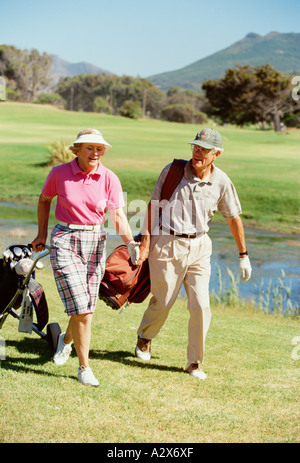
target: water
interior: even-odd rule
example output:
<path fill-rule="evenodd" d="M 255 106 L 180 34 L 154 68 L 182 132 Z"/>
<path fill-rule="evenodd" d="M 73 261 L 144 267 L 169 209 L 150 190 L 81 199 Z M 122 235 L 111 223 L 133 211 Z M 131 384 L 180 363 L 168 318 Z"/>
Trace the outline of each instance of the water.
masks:
<path fill-rule="evenodd" d="M 262 293 L 267 291 L 269 283 L 272 289 L 279 285 L 278 281 L 282 276 L 282 270 L 285 274 L 284 285 L 291 286 L 291 303 L 300 307 L 300 236 L 266 231 L 257 229 L 246 228 L 245 231 L 248 251 L 252 267 L 252 277 L 247 283 L 239 282 L 239 295 L 245 299 L 254 299 L 257 303 Z M 239 278 L 239 254 L 228 225 L 213 224 L 209 234 L 213 242 L 212 265 L 212 272 L 209 290 L 217 292 L 219 283 L 218 274 L 218 266 L 221 270 L 223 287 L 230 287 L 230 279 L 226 269 L 228 268 L 233 272 L 236 278 Z M 37 227 L 26 221 L 18 221 L 0 220 L 0 249 L 10 244 L 26 244 L 31 242 L 37 234 Z M 121 243 L 120 237 L 108 236 L 107 253 Z"/>
<path fill-rule="evenodd" d="M 252 267 L 252 274 L 251 279 L 247 282 L 240 282 L 239 287 L 239 291 L 241 298 L 250 299 L 254 298 L 257 303 L 262 292 L 267 292 L 269 284 L 272 289 L 279 286 L 279 281 L 284 271 L 284 286 L 291 286 L 291 303 L 300 307 L 300 236 L 255 229 L 246 228 L 245 232 L 248 252 Z M 223 225 L 216 224 L 212 226 L 210 233 L 213 244 L 211 285 L 211 290 L 217 291 L 218 285 L 217 266 L 221 267 L 222 277 L 225 285 L 230 285 L 230 280 L 226 268 L 227 266 L 237 278 L 239 275 L 239 254 L 227 224 Z"/>

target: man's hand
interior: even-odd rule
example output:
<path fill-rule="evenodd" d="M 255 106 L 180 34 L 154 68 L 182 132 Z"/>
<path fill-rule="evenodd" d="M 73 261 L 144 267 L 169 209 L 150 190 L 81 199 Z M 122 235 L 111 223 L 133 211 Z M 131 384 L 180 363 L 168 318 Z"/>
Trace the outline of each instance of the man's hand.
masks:
<path fill-rule="evenodd" d="M 142 235 L 139 251 L 139 259 L 137 265 L 142 265 L 143 262 L 148 259 L 149 254 L 150 242 L 150 235 L 148 234 L 144 234 L 146 235 Z"/>
<path fill-rule="evenodd" d="M 250 260 L 248 256 L 246 256 L 239 259 L 240 263 L 239 263 L 241 275 L 241 280 L 244 282 L 248 281 L 250 279 L 252 271 L 252 266 L 251 268 Z"/>
<path fill-rule="evenodd" d="M 140 249 L 140 253 L 139 260 L 137 264 L 138 265 L 140 265 L 148 258 L 149 254 L 149 246 L 142 246 L 141 244 Z"/>

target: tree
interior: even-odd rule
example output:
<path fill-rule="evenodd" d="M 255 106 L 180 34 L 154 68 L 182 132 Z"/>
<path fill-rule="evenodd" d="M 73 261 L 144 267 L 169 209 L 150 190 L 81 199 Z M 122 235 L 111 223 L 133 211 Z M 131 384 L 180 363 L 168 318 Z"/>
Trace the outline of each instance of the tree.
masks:
<path fill-rule="evenodd" d="M 247 123 L 252 123 L 259 122 L 262 126 L 269 121 L 273 121 L 275 131 L 280 130 L 280 122 L 285 113 L 290 109 L 292 104 L 291 97 L 291 86 L 290 79 L 274 69 L 270 64 L 254 67 L 247 65 L 227 70 L 224 77 L 215 81 L 206 81 L 202 86 L 211 105 L 211 113 L 217 116 L 224 122 L 230 122 L 241 126 Z"/>
<path fill-rule="evenodd" d="M 83 74 L 81 75 L 77 75 L 73 77 L 68 77 L 60 78 L 59 82 L 56 87 L 56 91 L 66 102 L 66 109 L 73 111 L 83 111 L 92 112 L 95 110 L 94 105 L 94 99 L 99 96 L 105 97 L 107 93 L 109 95 L 111 83 L 111 78 L 109 78 L 104 74 L 96 75 L 98 74 Z"/>
<path fill-rule="evenodd" d="M 23 91 L 27 94 L 29 101 L 34 101 L 38 96 L 42 94 L 47 87 L 51 84 L 52 80 L 52 70 L 53 58 L 45 53 L 41 54 L 36 50 L 34 49 L 30 51 L 25 50 L 25 62 L 24 67 L 26 70 L 27 79 L 24 83 Z M 25 88 L 27 91 L 26 93 Z"/>
<path fill-rule="evenodd" d="M 49 86 L 52 80 L 52 57 L 43 52 L 42 56 L 37 50 L 20 50 L 12 46 L 6 45 L 0 45 L 0 74 L 6 77 L 7 81 L 7 87 L 15 92 L 19 98 L 28 101 L 32 101 L 38 98 Z"/>
<path fill-rule="evenodd" d="M 202 123 L 207 120 L 206 112 L 208 107 L 208 103 L 203 93 L 197 92 L 190 89 L 183 89 L 179 87 L 171 87 L 166 93 L 166 104 L 161 111 L 161 117 L 166 120 L 170 121 L 186 123 Z"/>
<path fill-rule="evenodd" d="M 262 115 L 262 119 L 267 120 L 271 118 L 273 121 L 275 131 L 281 131 L 280 123 L 285 113 L 292 108 L 291 87 L 290 78 L 285 76 L 268 64 L 264 66 L 260 66 L 256 68 L 257 86 L 257 100 L 256 102 L 258 110 Z"/>
<path fill-rule="evenodd" d="M 118 113 L 120 109 L 126 101 L 130 100 L 135 102 L 139 102 L 144 116 L 148 115 L 154 118 L 159 117 L 160 111 L 164 104 L 164 93 L 148 80 L 139 77 L 135 78 L 125 75 L 121 77 L 115 76 L 113 84 L 111 88 L 111 94 L 112 104 L 115 113 Z"/>
<path fill-rule="evenodd" d="M 56 88 L 56 92 L 60 94 L 66 102 L 66 109 L 78 111 L 99 111 L 99 101 L 102 109 L 106 106 L 103 100 L 98 100 L 99 96 L 107 102 L 107 106 L 113 114 L 120 114 L 120 110 L 127 101 L 131 101 L 137 103 L 142 109 L 142 116 L 148 115 L 155 118 L 159 117 L 160 111 L 164 104 L 164 93 L 151 82 L 146 79 L 138 77 L 109 75 L 103 74 L 97 75 L 91 74 L 73 76 L 61 78 Z"/>

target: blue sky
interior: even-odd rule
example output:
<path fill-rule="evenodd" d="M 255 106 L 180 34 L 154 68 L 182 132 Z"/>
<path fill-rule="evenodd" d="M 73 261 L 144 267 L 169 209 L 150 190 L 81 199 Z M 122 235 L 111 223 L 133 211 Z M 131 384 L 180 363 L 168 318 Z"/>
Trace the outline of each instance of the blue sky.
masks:
<path fill-rule="evenodd" d="M 30 49 L 35 48 L 42 52 L 59 55 L 63 59 L 73 63 L 85 61 L 117 74 L 146 77 L 163 72 L 179 69 L 225 48 L 244 37 L 249 31 L 264 35 L 272 31 L 285 32 L 300 32 L 300 23 L 299 0 L 212 0 L 208 1 L 196 0 L 90 0 L 86 2 L 77 0 L 53 0 L 49 1 L 35 0 L 0 0 L 0 44 L 9 44 L 21 49 Z"/>

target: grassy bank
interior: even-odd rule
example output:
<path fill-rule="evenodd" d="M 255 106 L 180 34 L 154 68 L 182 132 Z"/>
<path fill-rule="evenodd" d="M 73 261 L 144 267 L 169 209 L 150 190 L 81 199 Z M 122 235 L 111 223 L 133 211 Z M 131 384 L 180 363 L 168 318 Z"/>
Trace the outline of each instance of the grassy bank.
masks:
<path fill-rule="evenodd" d="M 0 333 L 6 344 L 6 360 L 2 360 L 0 369 L 1 389 L 0 442 L 99 442 L 134 443 L 153 442 L 157 443 L 204 442 L 299 442 L 299 410 L 298 403 L 299 361 L 292 358 L 293 349 L 292 340 L 300 334 L 297 320 L 267 315 L 245 307 L 232 307 L 216 304 L 212 307 L 213 317 L 207 339 L 204 369 L 208 376 L 204 382 L 200 382 L 184 373 L 188 314 L 183 300 L 177 300 L 164 327 L 153 343 L 151 361 L 145 364 L 134 357 L 136 330 L 147 303 L 129 306 L 121 315 L 99 301 L 93 322 L 91 352 L 91 365 L 100 382 L 100 388 L 87 388 L 77 382 L 77 359 L 74 354 L 63 367 L 54 366 L 47 343 L 34 334 L 30 335 L 18 333 L 16 320 L 11 317 L 5 323 Z M 50 309 L 50 320 L 58 322 L 64 330 L 67 321 L 59 300 L 50 270 L 44 269 L 37 278 L 45 289 Z"/>
<path fill-rule="evenodd" d="M 158 175 L 164 165 L 176 158 L 189 158 L 191 154 L 188 143 L 200 128 L 191 124 L 180 124 L 149 120 L 134 121 L 125 118 L 88 113 L 69 112 L 43 106 L 5 102 L 0 104 L 0 200 L 31 204 L 35 205 L 46 176 L 50 168 L 46 165 L 47 157 L 47 146 L 59 140 L 71 143 L 76 135 L 82 128 L 90 126 L 100 128 L 113 147 L 103 160 L 103 164 L 115 171 L 120 177 L 129 202 L 138 199 L 148 201 Z M 228 126 L 218 128 L 223 137 L 225 151 L 215 164 L 228 174 L 236 186 L 243 206 L 243 218 L 246 225 L 261 227 L 296 233 L 300 231 L 299 207 L 300 203 L 299 197 L 296 193 L 299 188 L 299 151 L 300 131 L 293 131 L 288 134 L 257 130 L 253 128 L 243 129 Z M 9 208 L 0 212 L 0 218 L 23 217 L 24 210 Z M 26 219 L 36 220 L 35 208 L 26 211 Z M 214 220 L 221 221 L 221 216 L 217 215 Z"/>

